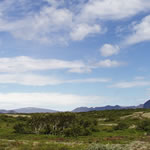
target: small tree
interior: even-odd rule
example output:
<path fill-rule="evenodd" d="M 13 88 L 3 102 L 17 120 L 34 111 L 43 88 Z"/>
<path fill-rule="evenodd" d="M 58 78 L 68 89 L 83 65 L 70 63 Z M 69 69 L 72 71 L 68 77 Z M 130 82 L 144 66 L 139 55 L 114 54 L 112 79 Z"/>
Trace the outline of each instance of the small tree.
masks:
<path fill-rule="evenodd" d="M 116 130 L 122 130 L 130 128 L 129 127 L 129 125 L 128 124 L 124 122 L 119 122 L 121 123 L 117 123 L 119 124 L 113 128 Z"/>
<path fill-rule="evenodd" d="M 21 123 L 18 123 L 17 125 L 16 123 L 14 127 L 15 133 L 25 133 L 25 124 Z"/>
<path fill-rule="evenodd" d="M 138 123 L 137 125 L 137 129 L 140 130 L 148 132 L 150 132 L 150 119 L 146 120 L 144 120 Z"/>

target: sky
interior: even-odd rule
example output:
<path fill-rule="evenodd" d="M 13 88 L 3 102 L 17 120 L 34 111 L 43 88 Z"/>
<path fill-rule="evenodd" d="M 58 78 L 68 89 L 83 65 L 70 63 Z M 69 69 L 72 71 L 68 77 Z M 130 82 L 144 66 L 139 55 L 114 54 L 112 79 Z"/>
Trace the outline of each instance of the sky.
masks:
<path fill-rule="evenodd" d="M 35 107 L 46 108 L 64 111 L 71 110 L 77 107 L 85 106 L 88 107 L 98 107 L 108 105 L 119 105 L 126 106 L 142 104 L 150 98 L 150 63 L 149 59 L 150 53 L 150 0 L 58 0 L 0 0 L 0 109 L 12 109 L 24 107 Z"/>

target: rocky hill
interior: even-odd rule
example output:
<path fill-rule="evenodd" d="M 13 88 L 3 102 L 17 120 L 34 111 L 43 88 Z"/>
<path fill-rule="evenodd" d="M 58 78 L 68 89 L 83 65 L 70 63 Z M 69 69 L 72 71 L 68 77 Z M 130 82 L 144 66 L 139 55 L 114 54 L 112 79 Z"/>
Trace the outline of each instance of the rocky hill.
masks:
<path fill-rule="evenodd" d="M 149 100 L 145 103 L 144 104 L 143 108 L 147 109 L 150 108 L 150 100 Z"/>

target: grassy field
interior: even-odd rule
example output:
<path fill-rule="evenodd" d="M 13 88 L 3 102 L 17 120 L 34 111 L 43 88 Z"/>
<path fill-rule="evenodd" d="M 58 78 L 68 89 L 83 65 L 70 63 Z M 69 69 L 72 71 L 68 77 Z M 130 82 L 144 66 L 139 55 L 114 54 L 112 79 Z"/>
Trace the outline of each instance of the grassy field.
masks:
<path fill-rule="evenodd" d="M 121 110 L 101 111 L 97 111 L 81 113 L 74 113 L 82 122 L 84 119 L 89 119 L 91 118 L 97 121 L 94 128 L 89 127 L 90 129 L 90 134 L 80 135 L 68 134 L 71 136 L 66 136 L 65 131 L 60 134 L 53 134 L 52 132 L 46 133 L 48 132 L 26 132 L 22 133 L 22 126 L 19 131 L 18 128 L 21 126 L 17 126 L 17 129 L 13 127 L 19 124 L 24 124 L 31 119 L 33 120 L 33 114 L 27 114 L 29 115 L 23 114 L 0 114 L 0 150 L 60 150 L 131 150 L 150 150 L 150 109 L 143 110 L 145 109 L 138 109 L 134 110 Z M 40 114 L 34 114 L 34 117 L 40 116 Z M 69 127 L 70 131 L 73 128 Z M 41 123 L 39 122 L 36 124 L 38 125 Z M 34 118 L 35 124 L 36 122 Z"/>

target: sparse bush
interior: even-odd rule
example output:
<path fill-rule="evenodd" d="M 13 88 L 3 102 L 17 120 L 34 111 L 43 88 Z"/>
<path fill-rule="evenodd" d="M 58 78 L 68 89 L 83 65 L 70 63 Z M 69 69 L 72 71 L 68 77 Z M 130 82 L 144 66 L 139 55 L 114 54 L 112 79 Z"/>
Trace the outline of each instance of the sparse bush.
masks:
<path fill-rule="evenodd" d="M 144 120 L 140 121 L 137 125 L 137 129 L 140 130 L 148 132 L 150 132 L 150 119 L 146 120 Z"/>
<path fill-rule="evenodd" d="M 115 130 L 122 130 L 130 128 L 129 127 L 129 125 L 127 123 L 123 122 L 119 122 L 117 126 L 114 127 Z"/>
<path fill-rule="evenodd" d="M 15 124 L 14 129 L 16 133 L 25 133 L 25 124 L 21 123 L 17 123 L 19 124 Z"/>
<path fill-rule="evenodd" d="M 25 123 L 21 124 L 23 123 L 17 123 L 14 127 L 14 129 L 16 133 L 28 133 L 28 131 L 32 131 L 29 133 L 40 134 L 49 134 L 53 135 L 70 136 L 75 136 L 73 137 L 80 136 L 87 136 L 91 134 L 91 132 L 95 132 L 96 131 L 97 121 L 95 121 L 95 119 L 84 118 L 74 113 L 57 113 L 53 114 L 35 114 L 28 120 L 23 122 Z"/>
<path fill-rule="evenodd" d="M 22 123 L 16 123 L 13 128 L 15 133 L 24 134 L 26 134 L 31 133 L 31 129 L 26 125 L 28 124 Z"/>

